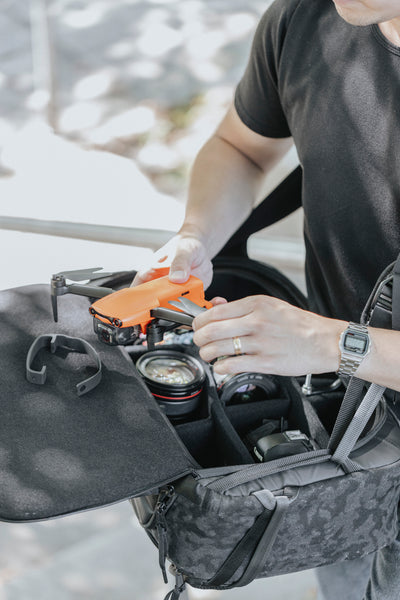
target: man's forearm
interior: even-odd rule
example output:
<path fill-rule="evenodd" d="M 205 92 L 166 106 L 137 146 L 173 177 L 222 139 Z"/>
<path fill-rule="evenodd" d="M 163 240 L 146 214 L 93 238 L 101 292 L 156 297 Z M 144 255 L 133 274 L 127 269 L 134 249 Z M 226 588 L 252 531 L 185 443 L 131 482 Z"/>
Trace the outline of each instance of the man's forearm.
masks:
<path fill-rule="evenodd" d="M 355 373 L 357 377 L 395 390 L 400 392 L 400 332 L 372 327 L 368 327 L 371 341 L 371 351 L 361 363 Z M 341 333 L 346 329 L 348 322 L 318 317 L 320 321 L 319 327 L 314 327 L 315 341 L 312 335 L 308 336 L 312 345 L 318 345 L 318 339 L 320 331 L 325 339 L 325 350 L 321 339 L 319 343 L 320 351 L 311 372 L 338 371 L 340 360 L 339 340 Z"/>
<path fill-rule="evenodd" d="M 400 392 L 400 332 L 370 327 L 369 330 L 371 342 L 371 351 L 362 362 L 356 372 L 356 376 L 366 380 L 395 390 Z"/>
<path fill-rule="evenodd" d="M 185 220 L 180 232 L 184 234 L 193 234 L 203 242 L 210 258 L 215 255 L 251 212 L 265 176 L 265 172 L 237 149 L 224 139 L 216 135 L 207 142 L 198 155 L 192 171 Z"/>
<path fill-rule="evenodd" d="M 206 289 L 212 279 L 212 265 L 211 260 L 225 244 L 250 213 L 261 194 L 264 178 L 288 151 L 293 144 L 292 138 L 271 138 L 258 134 L 246 126 L 241 120 L 235 109 L 231 106 L 212 138 L 205 144 L 199 153 L 194 164 L 190 181 L 188 199 L 184 223 L 178 233 L 156 253 L 155 258 L 159 263 L 167 261 L 170 266 L 169 276 L 171 281 L 178 283 L 186 281 L 190 274 L 200 277 Z M 135 283 L 143 282 L 154 276 L 154 270 L 148 269 L 135 278 Z"/>

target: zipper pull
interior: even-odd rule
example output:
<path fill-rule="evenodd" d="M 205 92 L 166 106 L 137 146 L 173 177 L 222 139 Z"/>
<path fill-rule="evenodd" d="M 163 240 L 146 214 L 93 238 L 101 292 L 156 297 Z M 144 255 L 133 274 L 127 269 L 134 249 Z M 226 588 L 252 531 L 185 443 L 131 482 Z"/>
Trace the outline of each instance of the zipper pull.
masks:
<path fill-rule="evenodd" d="M 168 583 L 168 580 L 166 571 L 166 567 L 165 562 L 166 564 L 167 546 L 167 536 L 165 527 L 158 520 L 157 525 L 158 542 L 159 558 L 159 565 L 161 569 L 163 577 L 164 583 Z"/>
<path fill-rule="evenodd" d="M 165 600 L 179 600 L 179 599 L 181 595 L 184 591 L 186 587 L 185 581 L 183 576 L 179 571 L 175 570 L 175 585 L 174 589 L 169 592 L 164 599 Z"/>
<path fill-rule="evenodd" d="M 160 490 L 159 496 L 156 505 L 156 511 L 165 510 L 165 513 L 167 509 L 168 509 L 171 502 L 170 502 L 175 492 L 174 486 L 170 485 L 168 485 Z"/>
<path fill-rule="evenodd" d="M 168 579 L 165 564 L 168 550 L 167 529 L 165 515 L 172 502 L 174 491 L 173 486 L 169 486 L 162 490 L 155 508 L 156 514 L 156 523 L 158 538 L 159 563 L 163 576 L 164 583 L 168 583 Z"/>

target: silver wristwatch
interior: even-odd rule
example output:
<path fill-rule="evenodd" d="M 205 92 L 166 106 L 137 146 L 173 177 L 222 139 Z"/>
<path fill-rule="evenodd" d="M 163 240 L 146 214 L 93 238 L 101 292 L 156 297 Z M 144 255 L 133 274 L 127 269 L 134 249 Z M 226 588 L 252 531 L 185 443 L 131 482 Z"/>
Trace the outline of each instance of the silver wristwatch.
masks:
<path fill-rule="evenodd" d="M 342 332 L 339 343 L 339 347 L 341 354 L 340 364 L 337 373 L 340 375 L 346 375 L 351 377 L 355 372 L 363 360 L 370 351 L 371 344 L 368 329 L 365 325 L 350 322 L 346 330 Z"/>

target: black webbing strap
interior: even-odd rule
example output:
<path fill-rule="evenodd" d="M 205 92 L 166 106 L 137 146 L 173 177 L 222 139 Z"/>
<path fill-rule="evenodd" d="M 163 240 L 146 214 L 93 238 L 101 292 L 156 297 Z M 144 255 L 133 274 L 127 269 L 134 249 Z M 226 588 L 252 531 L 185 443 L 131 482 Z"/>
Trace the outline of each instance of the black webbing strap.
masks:
<path fill-rule="evenodd" d="M 332 457 L 332 461 L 336 462 L 342 466 L 348 473 L 359 471 L 361 467 L 358 463 L 351 460 L 349 456 L 361 434 L 381 399 L 386 387 L 375 384 L 371 384 L 368 391 L 365 395 L 347 429 L 344 433 Z"/>
<path fill-rule="evenodd" d="M 365 381 L 353 376 L 349 383 L 340 408 L 328 445 L 328 450 L 335 451 L 350 423 L 363 397 L 363 392 Z"/>
<path fill-rule="evenodd" d="M 311 438 L 318 444 L 319 448 L 327 448 L 329 441 L 330 437 L 322 423 L 314 407 L 311 403 L 308 397 L 304 396 L 303 403 L 304 410 L 309 427 Z"/>
<path fill-rule="evenodd" d="M 266 509 L 258 516 L 253 525 L 237 545 L 212 579 L 207 582 L 207 586 L 214 587 L 222 586 L 233 577 L 238 568 L 251 557 L 243 574 L 237 581 L 227 587 L 241 587 L 246 585 L 256 578 L 262 567 L 272 547 L 277 535 L 284 514 L 289 504 L 289 499 L 284 496 L 279 496 L 272 516 L 270 510 Z"/>
<path fill-rule="evenodd" d="M 393 277 L 392 300 L 392 330 L 400 330 L 400 253 L 393 267 Z"/>
<path fill-rule="evenodd" d="M 222 256 L 247 256 L 247 252 L 246 247 L 249 236 L 262 229 L 277 222 L 301 207 L 302 203 L 302 168 L 299 166 L 287 176 L 252 212 L 248 218 L 238 230 L 233 235 L 228 241 L 219 254 Z"/>

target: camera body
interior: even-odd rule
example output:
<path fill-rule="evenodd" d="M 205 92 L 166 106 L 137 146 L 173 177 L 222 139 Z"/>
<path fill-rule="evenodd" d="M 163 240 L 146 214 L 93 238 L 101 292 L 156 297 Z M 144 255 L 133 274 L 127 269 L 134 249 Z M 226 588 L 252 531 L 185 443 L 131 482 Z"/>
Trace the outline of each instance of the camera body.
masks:
<path fill-rule="evenodd" d="M 122 327 L 120 328 L 114 325 L 104 323 L 95 318 L 93 320 L 93 328 L 100 342 L 102 342 L 112 346 L 121 345 L 127 345 L 135 342 L 139 335 L 137 327 Z"/>
<path fill-rule="evenodd" d="M 284 456 L 289 456 L 315 450 L 308 436 L 299 430 L 287 430 L 271 433 L 271 428 L 275 428 L 272 420 L 246 435 L 246 443 L 253 456 L 260 462 L 265 462 L 280 458 Z"/>

